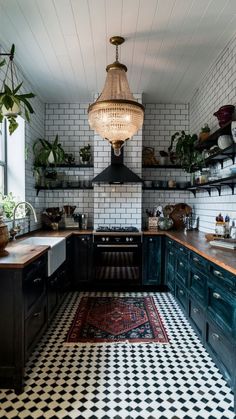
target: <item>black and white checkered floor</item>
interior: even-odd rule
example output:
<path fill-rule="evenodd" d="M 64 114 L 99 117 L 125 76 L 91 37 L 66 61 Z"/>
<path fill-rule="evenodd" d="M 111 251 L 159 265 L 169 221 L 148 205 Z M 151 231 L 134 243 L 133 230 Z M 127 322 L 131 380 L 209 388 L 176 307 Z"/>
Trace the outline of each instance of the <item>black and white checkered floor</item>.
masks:
<path fill-rule="evenodd" d="M 195 419 L 217 419 L 230 419 L 235 417 L 233 411 L 233 395 L 219 372 L 171 295 L 167 293 L 155 293 L 154 296 L 168 333 L 170 344 L 123 344 L 83 345 L 75 347 L 64 347 L 63 342 L 78 304 L 79 295 L 71 292 L 67 297 L 50 329 L 36 349 L 27 365 L 25 385 L 25 392 L 17 397 L 11 390 L 0 391 L 0 418 L 29 418 L 128 419 Z M 103 295 L 134 296 L 151 295 L 146 293 L 83 293 L 83 295 Z"/>

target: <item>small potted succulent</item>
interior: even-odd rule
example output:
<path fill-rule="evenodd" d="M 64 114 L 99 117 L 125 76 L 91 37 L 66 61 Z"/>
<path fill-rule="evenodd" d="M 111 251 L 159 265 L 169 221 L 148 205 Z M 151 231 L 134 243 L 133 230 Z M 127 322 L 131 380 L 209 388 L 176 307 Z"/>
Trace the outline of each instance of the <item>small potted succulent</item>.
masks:
<path fill-rule="evenodd" d="M 207 140 L 210 134 L 210 129 L 207 123 L 202 127 L 201 128 L 201 132 L 199 134 L 199 139 L 200 141 L 204 141 Z"/>
<path fill-rule="evenodd" d="M 81 147 L 79 152 L 81 163 L 85 165 L 90 163 L 91 159 L 91 147 L 89 143 L 87 146 Z"/>

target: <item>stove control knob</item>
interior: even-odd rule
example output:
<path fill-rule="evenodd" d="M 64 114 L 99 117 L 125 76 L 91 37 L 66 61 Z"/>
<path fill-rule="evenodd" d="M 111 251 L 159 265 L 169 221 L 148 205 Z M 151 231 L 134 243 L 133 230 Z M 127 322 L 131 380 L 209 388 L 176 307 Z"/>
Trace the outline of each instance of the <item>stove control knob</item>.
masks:
<path fill-rule="evenodd" d="M 106 239 L 107 243 L 109 241 L 109 237 L 107 237 Z"/>
<path fill-rule="evenodd" d="M 102 237 L 102 241 L 104 242 L 106 240 L 105 237 Z"/>
<path fill-rule="evenodd" d="M 126 239 L 127 243 L 129 240 L 129 238 L 127 236 Z"/>
<path fill-rule="evenodd" d="M 129 241 L 130 239 L 131 243 L 133 241 L 133 237 L 130 237 Z"/>

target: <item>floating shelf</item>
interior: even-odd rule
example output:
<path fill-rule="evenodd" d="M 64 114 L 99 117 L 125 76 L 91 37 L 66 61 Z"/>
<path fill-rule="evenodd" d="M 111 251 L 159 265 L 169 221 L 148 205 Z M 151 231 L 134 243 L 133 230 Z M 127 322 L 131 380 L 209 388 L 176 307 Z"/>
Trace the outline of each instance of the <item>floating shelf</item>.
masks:
<path fill-rule="evenodd" d="M 148 168 L 163 169 L 168 168 L 175 169 L 173 168 L 180 169 L 181 169 L 181 166 L 180 165 L 170 164 L 168 165 L 142 165 L 142 168 L 146 168 L 144 169 Z"/>
<path fill-rule="evenodd" d="M 149 190 L 149 191 L 153 190 L 164 191 L 169 191 L 173 192 L 174 191 L 179 192 L 181 191 L 186 192 L 190 192 L 188 191 L 192 192 L 191 188 L 183 188 L 177 187 L 173 188 L 165 187 L 144 187 L 141 189 L 145 190 Z"/>
<path fill-rule="evenodd" d="M 89 164 L 85 165 L 81 164 L 61 164 L 55 165 L 51 164 L 48 166 L 39 166 L 46 170 L 49 168 L 51 169 L 62 168 L 74 169 L 75 168 L 81 168 L 85 169 L 88 168 L 92 168 L 94 167 L 93 164 Z"/>
<path fill-rule="evenodd" d="M 222 150 L 219 150 L 216 154 L 212 155 L 205 159 L 205 165 L 208 166 L 212 165 L 216 163 L 220 163 L 221 164 L 221 168 L 223 168 L 223 164 L 224 160 L 229 159 L 231 159 L 233 164 L 235 163 L 236 149 L 236 143 L 235 143 L 230 146 Z"/>
<path fill-rule="evenodd" d="M 211 195 L 211 190 L 213 189 L 217 189 L 219 196 L 221 195 L 221 190 L 223 186 L 227 186 L 231 189 L 233 196 L 234 194 L 236 182 L 236 175 L 232 175 L 232 176 L 225 178 L 220 179 L 213 181 L 208 182 L 204 184 L 195 185 L 188 188 L 187 189 L 192 192 L 196 197 L 196 191 L 206 190 L 208 193 L 210 197 Z"/>
<path fill-rule="evenodd" d="M 233 121 L 230 121 L 222 127 L 217 130 L 211 134 L 210 135 L 207 140 L 203 141 L 198 141 L 195 145 L 195 149 L 199 151 L 202 151 L 206 149 L 210 149 L 212 146 L 217 145 L 217 141 L 220 135 L 231 135 L 231 122 Z"/>
<path fill-rule="evenodd" d="M 60 186 L 56 187 L 45 187 L 41 186 L 39 187 L 35 187 L 35 188 L 37 191 L 37 197 L 40 190 L 54 191 L 52 190 L 93 190 L 93 186 L 86 187 L 82 187 L 76 186 L 77 187 L 70 186 L 64 187 Z"/>

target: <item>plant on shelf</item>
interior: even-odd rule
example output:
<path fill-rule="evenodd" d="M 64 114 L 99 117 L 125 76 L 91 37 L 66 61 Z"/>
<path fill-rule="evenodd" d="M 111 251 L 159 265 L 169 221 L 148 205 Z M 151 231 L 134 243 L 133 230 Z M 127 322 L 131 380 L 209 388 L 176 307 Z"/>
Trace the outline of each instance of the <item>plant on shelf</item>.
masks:
<path fill-rule="evenodd" d="M 2 193 L 0 193 L 0 207 L 2 207 L 3 211 L 4 214 L 7 219 L 12 219 L 13 215 L 13 212 L 17 202 L 16 203 L 16 199 L 13 195 L 12 192 L 11 192 L 6 195 L 5 195 Z"/>
<path fill-rule="evenodd" d="M 203 162 L 203 158 L 201 153 L 195 149 L 195 143 L 197 139 L 197 134 L 190 135 L 192 134 L 186 134 L 185 131 L 177 132 L 172 135 L 171 139 L 171 143 L 168 149 L 171 154 L 173 146 L 176 141 L 175 152 L 177 160 L 181 166 L 185 171 L 189 173 L 194 172 L 197 168 L 201 167 Z"/>
<path fill-rule="evenodd" d="M 91 159 L 91 147 L 89 143 L 87 146 L 81 147 L 79 153 L 82 165 L 83 164 L 89 164 Z"/>
<path fill-rule="evenodd" d="M 200 141 L 204 141 L 207 140 L 210 134 L 210 129 L 207 123 L 202 127 L 201 128 L 201 132 L 199 134 L 199 139 Z"/>
<path fill-rule="evenodd" d="M 0 92 L 0 123 L 2 122 L 4 117 L 6 117 L 9 123 L 9 131 L 10 135 L 18 128 L 17 115 L 23 115 L 29 123 L 30 118 L 29 115 L 35 113 L 29 101 L 36 96 L 32 92 L 26 93 L 21 94 L 20 92 L 23 82 L 15 84 L 15 80 L 17 80 L 16 70 L 13 59 L 14 58 L 15 48 L 14 43 L 9 54 L 0 54 L 1 55 L 9 55 L 9 61 L 7 65 L 7 68 Z M 10 87 L 7 83 L 8 73 L 9 72 L 10 85 Z M 5 60 L 0 62 L 0 67 L 5 64 Z"/>

